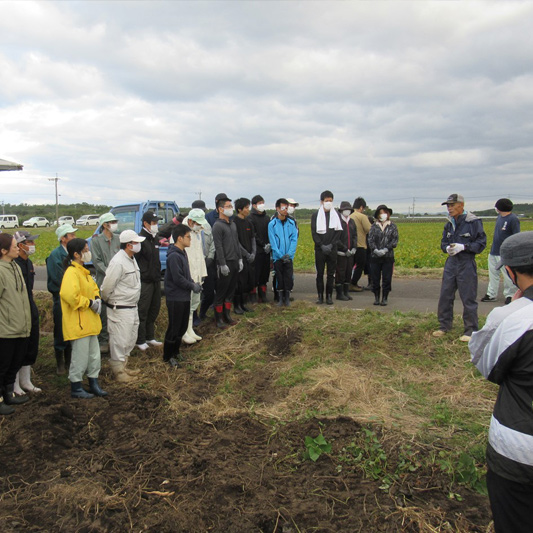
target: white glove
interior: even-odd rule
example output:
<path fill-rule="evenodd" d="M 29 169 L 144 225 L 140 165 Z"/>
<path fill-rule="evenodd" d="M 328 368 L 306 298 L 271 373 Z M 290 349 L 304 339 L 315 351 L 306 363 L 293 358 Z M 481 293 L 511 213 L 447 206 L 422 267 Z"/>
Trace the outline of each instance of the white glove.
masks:
<path fill-rule="evenodd" d="M 269 254 L 271 250 L 271 246 L 270 243 L 267 243 L 263 248 L 264 252 L 268 254 Z"/>
<path fill-rule="evenodd" d="M 350 251 L 352 256 L 354 256 L 356 253 L 356 248 L 352 248 Z"/>
<path fill-rule="evenodd" d="M 385 255 L 386 251 L 386 249 L 378 249 L 374 251 L 374 255 L 377 257 L 381 257 Z"/>
<path fill-rule="evenodd" d="M 99 315 L 101 314 L 101 309 L 102 303 L 100 299 L 96 299 L 94 300 L 90 300 L 90 302 L 89 306 L 92 311 Z"/>
<path fill-rule="evenodd" d="M 446 248 L 447 253 L 451 256 L 453 256 L 463 251 L 464 251 L 465 247 L 464 244 L 457 243 L 453 243 Z"/>
<path fill-rule="evenodd" d="M 226 277 L 227 276 L 230 274 L 230 270 L 228 266 L 227 265 L 223 265 L 219 267 L 220 269 L 220 273 L 224 276 Z"/>
<path fill-rule="evenodd" d="M 239 264 L 238 272 L 241 272 L 243 269 L 243 260 L 241 259 L 239 259 L 238 266 Z"/>

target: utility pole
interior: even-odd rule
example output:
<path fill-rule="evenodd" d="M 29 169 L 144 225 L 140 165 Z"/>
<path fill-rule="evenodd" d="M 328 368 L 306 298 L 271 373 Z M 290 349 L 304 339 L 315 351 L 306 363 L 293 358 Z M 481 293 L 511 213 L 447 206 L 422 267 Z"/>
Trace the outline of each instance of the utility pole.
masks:
<path fill-rule="evenodd" d="M 58 222 L 59 217 L 58 210 L 58 183 L 59 179 L 57 173 L 55 178 L 51 178 L 47 179 L 50 181 L 54 181 L 55 183 L 55 197 L 56 213 L 56 217 L 55 219 L 57 224 Z"/>
<path fill-rule="evenodd" d="M 194 193 L 198 195 L 198 200 L 201 200 L 202 191 L 197 191 L 199 192 Z"/>
<path fill-rule="evenodd" d="M 415 197 L 413 197 L 412 215 L 413 216 L 415 216 Z"/>

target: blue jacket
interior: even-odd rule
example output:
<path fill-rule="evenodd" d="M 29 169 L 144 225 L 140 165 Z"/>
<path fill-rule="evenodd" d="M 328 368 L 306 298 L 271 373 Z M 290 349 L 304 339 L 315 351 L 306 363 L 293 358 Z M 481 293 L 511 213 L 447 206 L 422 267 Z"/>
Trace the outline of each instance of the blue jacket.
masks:
<path fill-rule="evenodd" d="M 296 250 L 298 237 L 298 230 L 295 221 L 291 218 L 287 217 L 283 222 L 277 216 L 269 222 L 268 229 L 269 240 L 271 245 L 271 249 L 273 257 L 273 261 L 277 261 L 287 253 L 293 261 Z"/>
<path fill-rule="evenodd" d="M 173 301 L 186 302 L 191 300 L 191 292 L 194 286 L 190 273 L 188 259 L 186 253 L 178 248 L 174 245 L 169 247 L 167 258 L 167 262 L 164 281 L 164 290 L 167 301 Z"/>
<path fill-rule="evenodd" d="M 464 254 L 480 254 L 485 248 L 487 243 L 487 239 L 481 219 L 472 213 L 462 213 L 455 222 L 453 218 L 445 225 L 441 242 L 441 250 L 446 253 L 446 247 L 453 243 L 465 244 L 465 248 L 463 254 L 458 254 L 454 257 Z"/>

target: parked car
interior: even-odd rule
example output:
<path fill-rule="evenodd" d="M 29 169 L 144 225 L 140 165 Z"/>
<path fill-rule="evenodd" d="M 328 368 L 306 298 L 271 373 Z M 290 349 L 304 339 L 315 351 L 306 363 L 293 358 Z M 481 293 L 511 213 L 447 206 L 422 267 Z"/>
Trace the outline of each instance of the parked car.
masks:
<path fill-rule="evenodd" d="M 19 223 L 18 218 L 16 215 L 0 215 L 0 229 L 9 228 L 17 228 L 19 227 Z"/>
<path fill-rule="evenodd" d="M 162 225 L 171 221 L 175 216 L 179 215 L 180 211 L 177 205 L 174 201 L 148 201 L 144 202 L 121 205 L 112 208 L 110 212 L 114 214 L 118 223 L 117 234 L 127 229 L 131 229 L 138 233 L 140 232 L 143 226 L 142 219 L 144 213 L 149 210 L 154 211 L 159 218 L 159 224 Z M 166 260 L 168 249 L 168 245 L 159 247 L 162 274 L 163 276 L 166 269 Z M 88 240 L 90 246 L 91 237 Z M 101 233 L 101 228 L 97 231 Z"/>
<path fill-rule="evenodd" d="M 94 214 L 90 214 L 92 215 L 84 215 L 80 217 L 80 218 L 76 220 L 76 225 L 81 226 L 87 226 L 91 225 L 98 226 L 98 222 L 100 215 Z"/>
<path fill-rule="evenodd" d="M 65 224 L 69 224 L 73 226 L 75 225 L 75 221 L 73 217 L 71 216 L 60 216 L 58 220 L 54 222 L 54 225 L 60 226 Z"/>
<path fill-rule="evenodd" d="M 50 226 L 50 222 L 44 217 L 33 217 L 23 222 L 23 226 L 26 227 L 48 227 Z"/>

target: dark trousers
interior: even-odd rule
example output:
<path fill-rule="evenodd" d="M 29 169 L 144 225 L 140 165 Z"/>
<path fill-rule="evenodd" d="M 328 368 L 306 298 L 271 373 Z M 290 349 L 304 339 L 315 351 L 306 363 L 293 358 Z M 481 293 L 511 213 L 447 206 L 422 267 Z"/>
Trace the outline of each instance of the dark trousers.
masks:
<path fill-rule="evenodd" d="M 245 260 L 244 261 L 243 270 L 238 274 L 237 279 L 237 285 L 236 292 L 239 294 L 246 294 L 250 292 L 255 285 L 255 267 L 254 263 L 250 264 Z"/>
<path fill-rule="evenodd" d="M 217 267 L 215 261 L 207 266 L 207 276 L 204 280 L 202 287 L 202 297 L 200 311 L 200 315 L 203 319 L 209 308 L 213 304 L 215 297 L 215 292 L 217 276 Z"/>
<path fill-rule="evenodd" d="M 39 323 L 39 315 L 36 305 L 34 309 L 33 305 L 31 308 L 31 325 L 30 336 L 29 336 L 25 353 L 20 366 L 29 366 L 33 365 L 36 361 L 38 353 L 39 347 L 40 332 Z"/>
<path fill-rule="evenodd" d="M 357 247 L 356 249 L 356 253 L 354 257 L 354 268 L 352 273 L 351 282 L 353 285 L 357 285 L 364 272 L 367 261 L 367 248 Z"/>
<path fill-rule="evenodd" d="M 255 272 L 255 281 L 254 286 L 258 287 L 267 285 L 269 280 L 270 272 L 270 254 L 262 253 L 257 253 L 254 264 Z"/>
<path fill-rule="evenodd" d="M 230 270 L 230 272 L 227 276 L 223 276 L 219 270 L 217 280 L 217 287 L 215 297 L 215 306 L 219 306 L 224 304 L 224 302 L 232 302 L 237 285 L 238 269 L 238 261 L 227 261 L 226 263 Z"/>
<path fill-rule="evenodd" d="M 533 515 L 531 512 L 531 504 L 533 500 L 533 485 L 526 485 L 518 483 L 502 477 L 496 474 L 489 469 L 486 476 L 487 485 L 494 523 L 496 533 L 531 533 L 533 530 Z"/>
<path fill-rule="evenodd" d="M 440 296 L 438 304 L 438 317 L 441 329 L 445 331 L 451 330 L 453 322 L 453 308 L 456 290 L 459 290 L 459 294 L 463 304 L 464 312 L 463 310 L 464 333 L 469 336 L 473 331 L 478 331 L 478 305 L 476 300 L 478 283 L 477 268 L 474 255 L 462 252 L 455 256 L 447 258 L 444 269 L 443 274 Z"/>
<path fill-rule="evenodd" d="M 292 261 L 285 263 L 280 260 L 274 261 L 275 281 L 276 285 L 275 290 L 280 291 L 285 290 L 290 292 L 293 288 L 294 284 L 293 265 Z"/>
<path fill-rule="evenodd" d="M 337 258 L 336 276 L 335 279 L 336 284 L 340 284 L 349 283 L 351 278 L 353 266 L 354 256 L 347 257 L 338 255 Z"/>
<path fill-rule="evenodd" d="M 139 325 L 136 344 L 142 344 L 149 340 L 155 339 L 155 322 L 159 314 L 161 303 L 161 284 L 159 280 L 155 282 L 141 282 L 141 292 L 138 304 Z"/>
<path fill-rule="evenodd" d="M 187 330 L 190 311 L 190 301 L 183 302 L 166 300 L 166 304 L 168 312 L 168 326 L 164 340 L 163 357 L 165 361 L 171 360 L 169 359 L 180 354 L 181 341 L 183 336 Z"/>
<path fill-rule="evenodd" d="M 324 273 L 327 268 L 326 283 L 326 294 L 332 294 L 334 285 L 334 279 L 337 262 L 337 255 L 335 251 L 326 256 L 321 249 L 315 249 L 316 281 L 317 292 L 320 294 L 324 294 Z"/>
<path fill-rule="evenodd" d="M 382 289 L 384 293 L 388 294 L 391 290 L 391 286 L 394 266 L 394 262 L 390 260 L 385 260 L 381 261 L 371 260 L 370 264 L 369 264 L 372 283 L 372 289 L 374 293 L 378 293 Z"/>
<path fill-rule="evenodd" d="M 62 327 L 62 311 L 61 306 L 60 297 L 59 293 L 53 293 L 53 309 L 54 331 L 54 346 L 55 350 L 64 351 L 68 344 L 68 342 L 64 341 Z"/>
<path fill-rule="evenodd" d="M 27 350 L 28 338 L 24 337 L 25 338 L 0 338 L 0 395 L 5 391 L 7 387 L 14 384 L 17 372 L 20 370 L 24 356 Z"/>

